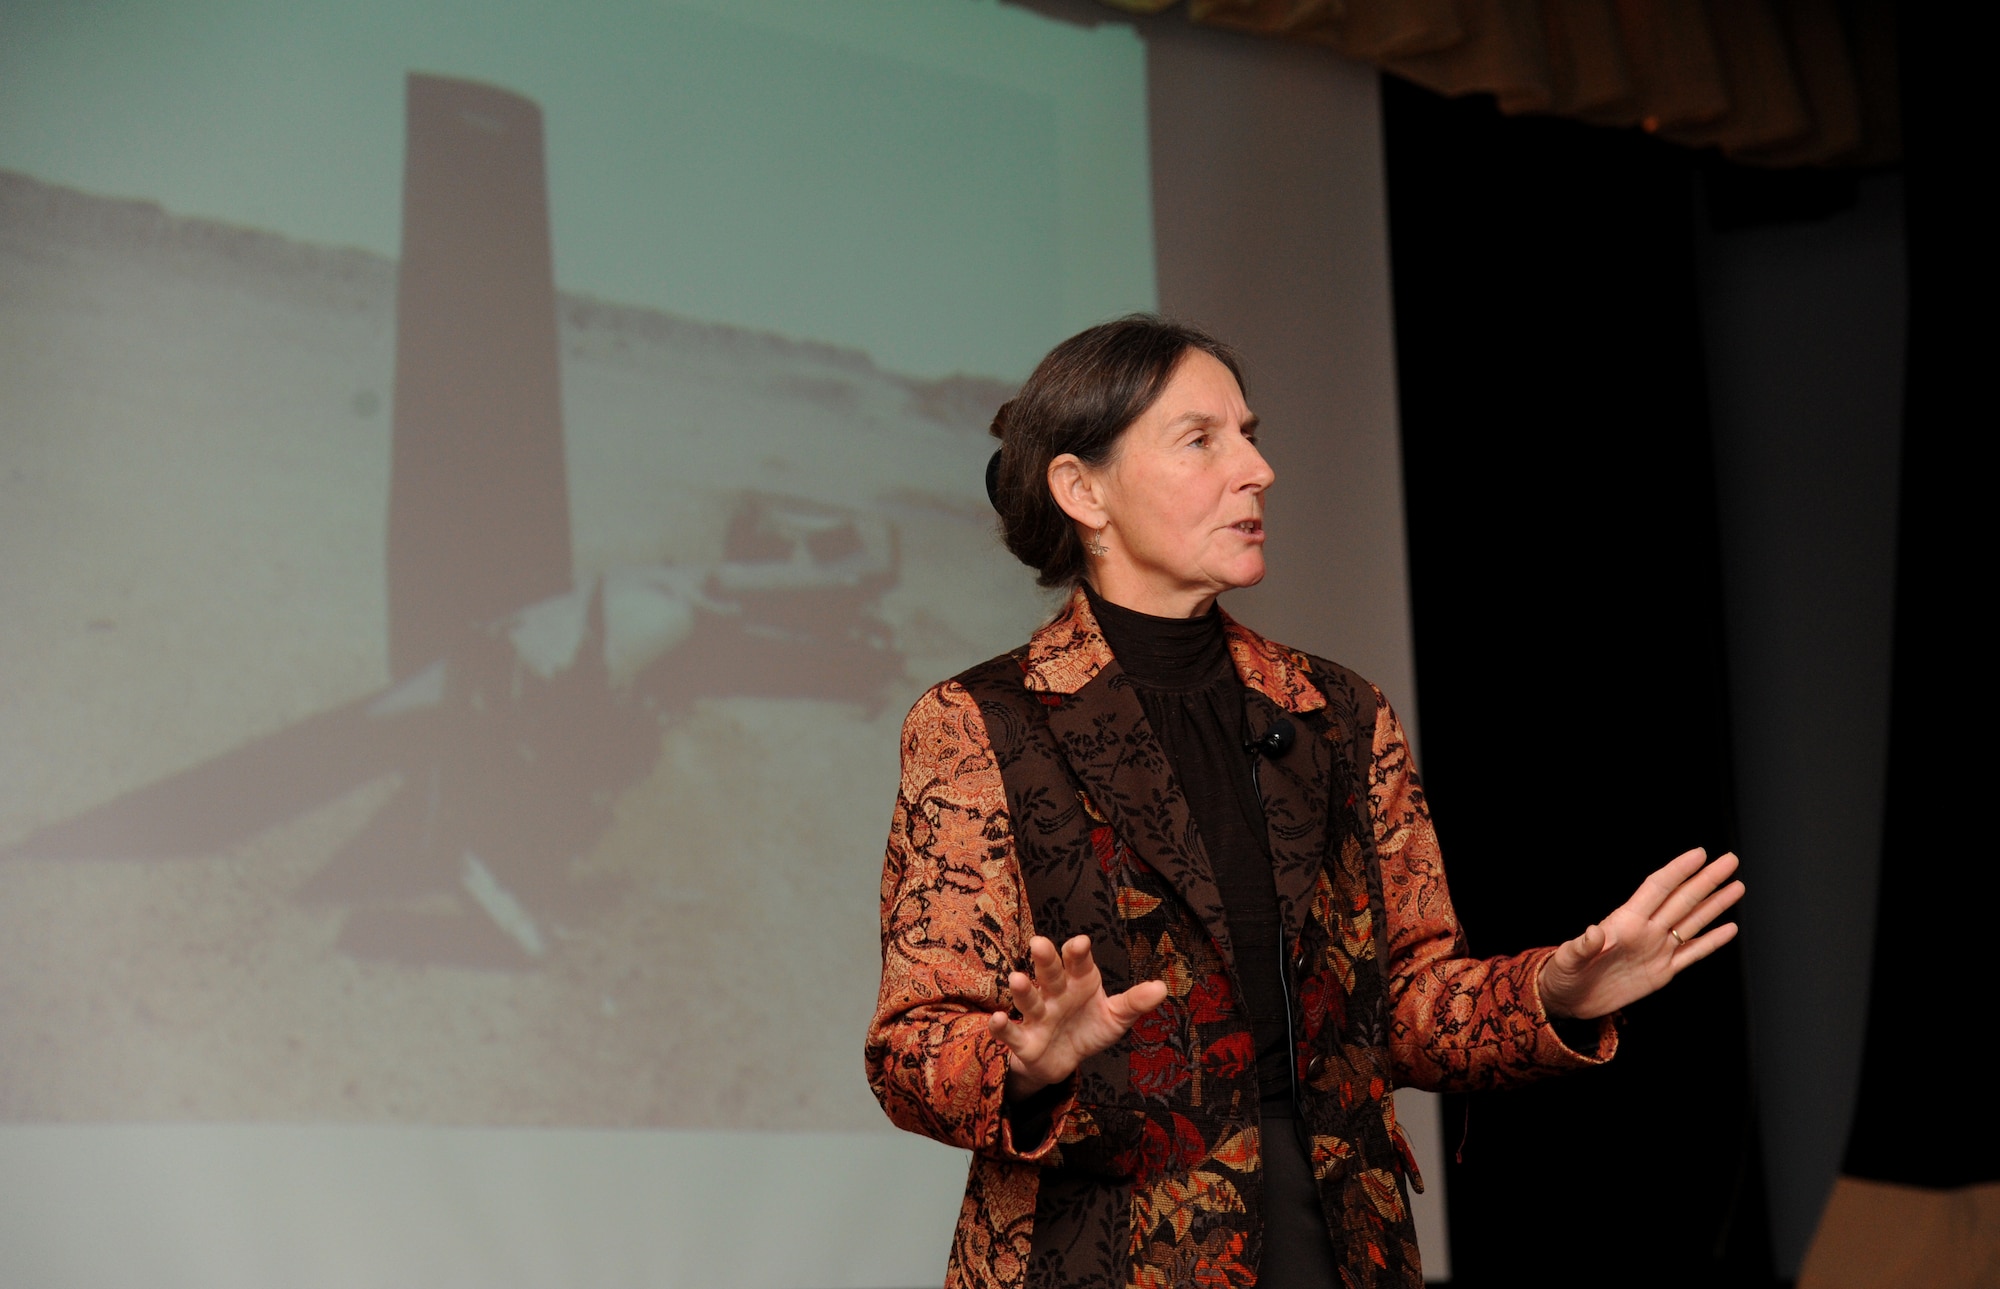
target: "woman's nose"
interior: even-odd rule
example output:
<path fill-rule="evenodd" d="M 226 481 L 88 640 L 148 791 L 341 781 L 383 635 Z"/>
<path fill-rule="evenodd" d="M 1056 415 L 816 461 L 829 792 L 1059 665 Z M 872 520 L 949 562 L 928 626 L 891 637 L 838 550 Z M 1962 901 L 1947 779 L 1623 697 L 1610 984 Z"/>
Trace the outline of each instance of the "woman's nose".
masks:
<path fill-rule="evenodd" d="M 1267 489 L 1275 483 L 1275 472 L 1254 444 L 1245 442 L 1249 457 L 1240 487 L 1261 491 Z"/>

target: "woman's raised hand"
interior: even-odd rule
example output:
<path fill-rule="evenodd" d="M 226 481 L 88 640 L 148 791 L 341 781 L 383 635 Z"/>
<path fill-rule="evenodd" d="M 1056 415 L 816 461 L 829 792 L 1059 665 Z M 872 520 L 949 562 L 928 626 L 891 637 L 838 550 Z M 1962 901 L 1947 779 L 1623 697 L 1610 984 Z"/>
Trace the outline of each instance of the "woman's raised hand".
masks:
<path fill-rule="evenodd" d="M 1114 1044 L 1142 1016 L 1159 1006 L 1168 994 L 1164 982 L 1145 981 L 1114 997 L 1107 995 L 1087 937 L 1079 935 L 1064 944 L 1059 955 L 1051 940 L 1037 935 L 1030 940 L 1029 953 L 1034 973 L 1013 972 L 1007 982 L 1020 1021 L 999 1010 L 989 1016 L 990 1033 L 1008 1050 L 1008 1096 L 1017 1100 L 1068 1077 L 1085 1058 Z"/>
<path fill-rule="evenodd" d="M 1735 937 L 1738 927 L 1730 922 L 1704 932 L 1705 927 L 1744 895 L 1744 883 L 1729 880 L 1739 865 L 1735 854 L 1726 854 L 1709 864 L 1702 848 L 1686 852 L 1649 876 L 1623 906 L 1558 948 L 1541 969 L 1540 989 L 1544 1007 L 1550 1016 L 1594 1020 L 1659 990 L 1684 968 L 1708 956 Z"/>

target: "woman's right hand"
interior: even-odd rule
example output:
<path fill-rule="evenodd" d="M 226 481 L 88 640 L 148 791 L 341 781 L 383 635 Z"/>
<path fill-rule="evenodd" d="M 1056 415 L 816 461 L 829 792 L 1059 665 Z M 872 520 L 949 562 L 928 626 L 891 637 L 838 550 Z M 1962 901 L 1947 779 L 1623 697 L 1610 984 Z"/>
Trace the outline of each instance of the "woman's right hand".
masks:
<path fill-rule="evenodd" d="M 1161 981 L 1145 981 L 1114 997 L 1106 995 L 1087 935 L 1069 939 L 1059 954 L 1050 939 L 1035 935 L 1028 946 L 1034 975 L 1016 971 L 1006 981 L 1021 1020 L 1015 1021 L 1003 1010 L 989 1015 L 989 1031 L 1009 1052 L 1008 1098 L 1019 1100 L 1068 1077 L 1084 1059 L 1116 1043 L 1140 1017 L 1160 1006 L 1167 996 L 1167 986 Z"/>

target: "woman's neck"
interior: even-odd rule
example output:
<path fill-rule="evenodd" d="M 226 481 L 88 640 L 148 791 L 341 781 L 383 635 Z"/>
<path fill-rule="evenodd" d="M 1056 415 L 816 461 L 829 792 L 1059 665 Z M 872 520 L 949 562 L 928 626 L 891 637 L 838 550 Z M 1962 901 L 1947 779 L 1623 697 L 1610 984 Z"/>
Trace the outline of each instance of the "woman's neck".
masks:
<path fill-rule="evenodd" d="M 1085 580 L 1098 597 L 1117 606 L 1154 617 L 1191 619 L 1206 616 L 1216 603 L 1217 593 L 1208 589 L 1189 587 L 1163 587 L 1154 579 L 1126 576 L 1123 568 L 1105 567 L 1093 571 Z"/>
<path fill-rule="evenodd" d="M 1225 677 L 1231 670 L 1221 616 L 1213 611 L 1198 618 L 1156 616 L 1107 601 L 1086 584 L 1086 590 L 1103 637 L 1127 677 L 1150 688 L 1183 689 L 1206 685 Z"/>

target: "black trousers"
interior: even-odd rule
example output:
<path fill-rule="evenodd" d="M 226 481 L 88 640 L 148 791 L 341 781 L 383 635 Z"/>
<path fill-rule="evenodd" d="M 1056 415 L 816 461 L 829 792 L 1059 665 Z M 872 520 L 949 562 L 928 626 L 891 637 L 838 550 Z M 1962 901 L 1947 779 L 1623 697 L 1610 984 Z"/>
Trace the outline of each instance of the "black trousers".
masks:
<path fill-rule="evenodd" d="M 1317 1186 L 1289 1102 L 1262 1106 L 1263 1203 L 1265 1236 L 1257 1289 L 1333 1289 L 1341 1284 Z"/>

